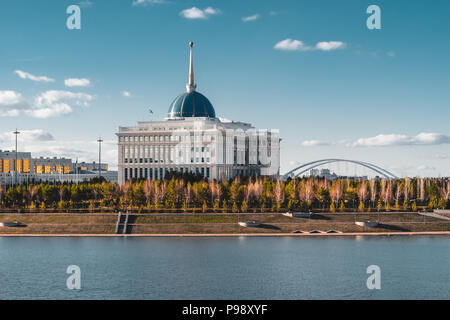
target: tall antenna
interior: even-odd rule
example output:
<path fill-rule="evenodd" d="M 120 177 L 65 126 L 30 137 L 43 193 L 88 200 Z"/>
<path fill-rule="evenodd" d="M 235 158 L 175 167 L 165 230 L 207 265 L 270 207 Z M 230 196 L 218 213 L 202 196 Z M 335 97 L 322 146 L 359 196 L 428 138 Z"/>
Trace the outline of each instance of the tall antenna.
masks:
<path fill-rule="evenodd" d="M 17 175 L 18 165 L 17 166 L 18 158 L 18 135 L 21 133 L 16 129 L 13 133 L 15 136 L 15 163 L 14 170 L 15 174 L 14 183 L 14 187 L 17 183 L 18 177 Z"/>
<path fill-rule="evenodd" d="M 99 177 L 101 177 L 101 144 L 103 141 L 100 136 L 99 139 L 97 141 L 99 144 L 99 162 L 98 166 L 100 167 L 98 167 L 99 173 Z"/>

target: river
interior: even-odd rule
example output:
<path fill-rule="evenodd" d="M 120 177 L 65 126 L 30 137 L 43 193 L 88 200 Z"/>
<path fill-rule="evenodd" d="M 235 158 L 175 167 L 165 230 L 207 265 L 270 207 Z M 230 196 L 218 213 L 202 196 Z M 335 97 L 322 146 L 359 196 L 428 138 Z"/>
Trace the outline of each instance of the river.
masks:
<path fill-rule="evenodd" d="M 450 236 L 398 236 L 392 237 L 362 236 L 358 237 L 309 237 L 261 238 L 257 237 L 223 238 L 58 238 L 16 238 L 0 237 L 0 299 L 450 299 Z M 65 272 L 70 264 L 80 267 L 81 290 L 69 290 L 65 284 L 69 275 Z M 368 277 L 367 268 L 371 264 L 379 267 L 381 289 L 368 289 L 366 283 Z"/>

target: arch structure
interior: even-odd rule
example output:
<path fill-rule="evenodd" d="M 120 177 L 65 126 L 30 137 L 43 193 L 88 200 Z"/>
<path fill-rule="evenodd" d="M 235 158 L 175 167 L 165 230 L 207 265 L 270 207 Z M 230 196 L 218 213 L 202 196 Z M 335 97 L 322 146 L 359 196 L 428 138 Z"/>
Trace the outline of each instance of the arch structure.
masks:
<path fill-rule="evenodd" d="M 392 173 L 376 165 L 369 163 L 360 161 L 344 159 L 321 159 L 323 160 L 318 160 L 306 163 L 299 166 L 291 170 L 283 175 L 283 178 L 286 179 L 289 177 L 297 177 L 310 170 L 323 165 L 333 163 L 341 162 L 352 163 L 369 169 L 373 171 L 387 179 L 398 179 L 398 177 Z"/>

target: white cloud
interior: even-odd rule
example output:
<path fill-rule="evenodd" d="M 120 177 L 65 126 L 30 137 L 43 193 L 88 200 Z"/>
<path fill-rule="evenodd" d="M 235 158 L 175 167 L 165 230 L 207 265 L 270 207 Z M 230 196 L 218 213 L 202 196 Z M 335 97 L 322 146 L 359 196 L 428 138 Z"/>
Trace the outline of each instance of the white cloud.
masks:
<path fill-rule="evenodd" d="M 146 6 L 152 4 L 158 4 L 166 2 L 163 0 L 134 0 L 132 3 L 133 6 Z"/>
<path fill-rule="evenodd" d="M 289 38 L 284 40 L 283 40 L 275 44 L 274 48 L 278 50 L 289 51 L 304 51 L 310 49 L 302 42 L 303 41 L 295 40 Z"/>
<path fill-rule="evenodd" d="M 0 91 L 0 107 L 7 106 L 13 106 L 17 105 L 21 103 L 23 99 L 21 94 L 17 92 L 9 90 L 5 90 L 7 91 Z"/>
<path fill-rule="evenodd" d="M 330 143 L 325 141 L 313 140 L 305 140 L 307 141 L 303 141 L 301 145 L 305 147 L 319 146 L 323 146 L 330 145 Z"/>
<path fill-rule="evenodd" d="M 122 91 L 121 94 L 123 97 L 127 97 L 127 98 L 132 96 L 130 92 L 128 91 Z"/>
<path fill-rule="evenodd" d="M 222 12 L 218 9 L 212 8 L 213 7 L 208 7 L 204 9 L 203 10 L 196 7 L 191 7 L 193 8 L 181 10 L 180 14 L 181 16 L 188 19 L 207 19 L 209 16 L 214 15 L 220 14 Z"/>
<path fill-rule="evenodd" d="M 19 116 L 22 112 L 31 117 L 40 118 L 44 119 L 45 118 L 54 117 L 72 113 L 74 107 L 88 107 L 93 96 L 83 93 L 75 93 L 67 91 L 50 90 L 42 93 L 29 102 L 24 99 L 21 94 L 14 91 L 0 91 L 0 117 L 14 117 Z"/>
<path fill-rule="evenodd" d="M 0 117 L 15 117 L 19 115 L 21 109 L 25 108 L 27 104 L 20 93 L 9 90 L 4 91 L 0 91 Z"/>
<path fill-rule="evenodd" d="M 346 44 L 340 41 L 330 41 L 328 42 L 319 42 L 316 44 L 316 48 L 317 50 L 328 51 L 345 48 Z"/>
<path fill-rule="evenodd" d="M 89 107 L 89 103 L 93 98 L 91 95 L 83 93 L 75 93 L 67 91 L 50 90 L 43 93 L 36 97 L 34 106 L 31 108 L 24 111 L 29 116 L 44 119 L 69 114 L 73 112 L 73 106 Z"/>
<path fill-rule="evenodd" d="M 46 107 L 42 107 L 29 109 L 25 110 L 25 112 L 28 116 L 36 118 L 45 119 L 53 117 L 56 117 L 69 114 L 73 112 L 72 108 L 69 104 L 65 103 L 56 103 Z"/>
<path fill-rule="evenodd" d="M 317 50 L 324 51 L 330 51 L 345 48 L 346 44 L 340 41 L 318 42 L 314 47 L 307 45 L 302 41 L 289 38 L 278 42 L 275 44 L 274 48 L 278 50 L 287 51 L 313 51 Z"/>
<path fill-rule="evenodd" d="M 36 76 L 24 71 L 19 70 L 15 70 L 14 73 L 18 75 L 19 77 L 23 79 L 27 79 L 38 82 L 54 82 L 54 79 L 44 76 Z"/>
<path fill-rule="evenodd" d="M 37 105 L 39 106 L 52 104 L 62 100 L 75 100 L 78 105 L 88 106 L 87 102 L 92 100 L 92 96 L 88 94 L 82 93 L 75 93 L 67 91 L 51 90 L 43 93 L 39 95 L 36 99 Z"/>
<path fill-rule="evenodd" d="M 68 78 L 70 79 L 65 79 L 64 84 L 68 87 L 85 87 L 90 85 L 90 80 L 85 78 L 77 79 L 79 78 Z"/>
<path fill-rule="evenodd" d="M 344 145 L 348 147 L 378 147 L 401 146 L 417 146 L 450 144 L 450 136 L 436 133 L 420 133 L 414 136 L 411 136 L 399 134 L 380 134 L 376 136 L 367 138 L 360 138 L 353 142 L 349 142 L 346 140 L 342 140 L 333 142 L 317 140 L 307 140 L 302 142 L 301 145 L 305 147 L 336 145 Z M 446 156 L 441 155 L 440 158 L 445 159 Z"/>
<path fill-rule="evenodd" d="M 1 110 L 0 108 L 0 117 L 16 117 L 20 115 L 20 110 L 18 109 L 13 109 Z"/>
<path fill-rule="evenodd" d="M 218 9 L 215 9 L 211 7 L 208 7 L 204 9 L 204 12 L 207 14 L 212 15 L 219 14 L 222 12 Z"/>
<path fill-rule="evenodd" d="M 81 6 L 83 8 L 88 8 L 93 6 L 93 3 L 89 0 L 84 0 L 80 2 L 79 1 L 79 6 Z"/>
<path fill-rule="evenodd" d="M 397 134 L 382 134 L 372 137 L 359 139 L 351 145 L 357 147 L 361 146 L 365 147 L 376 146 L 394 146 L 417 145 L 435 145 L 446 144 L 450 143 L 450 136 L 442 134 L 434 133 L 420 133 L 416 136 L 412 136 Z"/>
<path fill-rule="evenodd" d="M 251 16 L 243 17 L 242 20 L 243 22 L 247 22 L 254 21 L 260 18 L 260 15 L 259 14 L 255 14 Z"/>
<path fill-rule="evenodd" d="M 53 141 L 54 139 L 53 135 L 46 131 L 41 129 L 36 129 L 32 130 L 19 130 L 20 134 L 18 136 L 18 140 L 21 142 L 25 142 L 27 143 L 34 142 Z M 14 136 L 16 136 L 11 132 L 3 132 L 5 133 L 0 133 L 0 143 L 5 144 L 7 144 L 15 138 Z"/>

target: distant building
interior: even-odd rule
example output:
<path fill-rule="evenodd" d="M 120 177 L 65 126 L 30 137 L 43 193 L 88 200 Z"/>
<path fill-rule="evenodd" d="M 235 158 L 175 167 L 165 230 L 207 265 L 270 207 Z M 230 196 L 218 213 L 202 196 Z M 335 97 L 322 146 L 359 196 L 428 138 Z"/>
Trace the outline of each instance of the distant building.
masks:
<path fill-rule="evenodd" d="M 334 173 L 333 173 L 328 169 L 311 169 L 310 172 L 310 176 L 312 177 L 316 177 L 325 178 L 328 180 L 334 180 L 338 178 L 338 176 Z"/>
<path fill-rule="evenodd" d="M 16 151 L 4 151 L 0 150 L 0 185 L 18 184 L 36 182 L 74 182 L 76 183 L 91 179 L 99 176 L 99 168 L 98 163 L 94 162 L 90 163 L 83 162 L 79 163 L 67 158 L 48 158 L 41 157 L 33 159 L 30 152 L 17 152 L 17 166 L 16 163 Z M 102 162 L 101 167 L 101 176 L 108 181 L 118 182 L 117 171 L 108 171 L 108 164 Z"/>
<path fill-rule="evenodd" d="M 0 173 L 7 173 L 16 171 L 16 167 L 18 172 L 28 173 L 32 173 L 34 169 L 32 163 L 31 152 L 18 152 L 16 157 L 16 151 L 4 151 L 0 150 Z M 16 158 L 17 160 L 17 167 L 16 164 Z"/>
<path fill-rule="evenodd" d="M 137 126 L 129 127 L 119 127 L 118 138 L 118 175 L 120 184 L 132 179 L 162 179 L 168 172 L 189 173 L 199 174 L 208 179 L 228 179 L 238 175 L 263 176 L 278 176 L 280 165 L 280 138 L 277 130 L 257 130 L 249 123 L 229 121 L 218 118 L 210 101 L 203 95 L 196 91 L 197 86 L 194 81 L 193 59 L 192 52 L 193 43 L 190 43 L 190 58 L 189 81 L 186 87 L 186 92 L 178 96 L 169 107 L 167 118 L 161 121 L 154 121 L 138 122 Z"/>
<path fill-rule="evenodd" d="M 99 170 L 99 164 L 94 161 L 95 162 L 90 163 L 82 162 L 77 163 L 76 165 L 78 168 L 80 170 L 96 172 L 100 171 Z M 108 171 L 108 164 L 104 163 L 102 163 L 101 166 L 101 171 L 104 172 Z"/>
<path fill-rule="evenodd" d="M 67 174 L 73 170 L 73 164 L 71 159 L 63 158 L 47 158 L 41 157 L 32 159 L 32 166 L 34 170 L 33 172 L 37 174 L 45 174 L 56 173 Z"/>
<path fill-rule="evenodd" d="M 323 168 L 325 169 L 311 169 L 309 172 L 309 176 L 312 177 L 326 178 L 326 179 L 331 181 L 333 180 L 340 179 L 361 180 L 368 180 L 368 176 L 346 176 L 338 175 L 329 169 Z M 381 178 L 377 176 L 373 179 L 379 179 Z"/>

